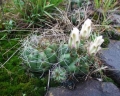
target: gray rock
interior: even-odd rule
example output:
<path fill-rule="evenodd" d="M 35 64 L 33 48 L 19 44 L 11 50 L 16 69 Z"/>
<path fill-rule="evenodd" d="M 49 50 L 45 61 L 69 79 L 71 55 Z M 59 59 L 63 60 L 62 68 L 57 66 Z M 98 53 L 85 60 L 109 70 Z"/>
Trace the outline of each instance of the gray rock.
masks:
<path fill-rule="evenodd" d="M 50 89 L 47 94 L 46 96 L 120 96 L 120 91 L 113 83 L 105 82 L 101 82 L 94 80 L 90 80 L 83 82 L 79 82 L 81 83 L 77 85 L 77 87 L 73 90 L 66 89 L 61 87 L 54 88 L 50 88 Z"/>
<path fill-rule="evenodd" d="M 120 15 L 116 14 L 110 14 L 111 18 L 111 22 L 113 22 L 115 24 L 120 25 Z"/>
<path fill-rule="evenodd" d="M 107 75 L 113 79 L 116 83 L 120 84 L 120 41 L 111 41 L 109 45 L 108 44 L 108 49 L 101 50 L 99 53 L 99 58 L 100 56 L 102 63 L 103 61 L 105 65 L 109 67 L 108 68 L 106 72 L 106 76 Z"/>

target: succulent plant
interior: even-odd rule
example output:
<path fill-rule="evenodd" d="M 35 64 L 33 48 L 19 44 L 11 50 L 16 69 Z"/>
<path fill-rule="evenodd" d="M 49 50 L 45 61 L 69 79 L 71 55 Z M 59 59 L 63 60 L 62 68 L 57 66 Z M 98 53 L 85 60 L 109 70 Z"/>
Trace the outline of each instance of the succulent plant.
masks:
<path fill-rule="evenodd" d="M 59 48 L 58 49 L 58 55 L 59 57 L 64 54 L 69 53 L 69 49 L 68 44 L 60 44 Z"/>
<path fill-rule="evenodd" d="M 72 59 L 70 55 L 70 53 L 66 54 L 61 55 L 59 59 L 58 60 L 61 66 L 65 66 L 64 67 L 69 65 L 72 61 Z"/>
<path fill-rule="evenodd" d="M 52 49 L 48 47 L 44 50 L 44 51 L 47 57 L 49 62 L 52 63 L 57 63 L 57 53 Z"/>
<path fill-rule="evenodd" d="M 57 45 L 57 43 L 50 43 L 47 39 L 47 41 L 45 40 L 41 41 L 41 46 L 40 43 L 40 37 L 35 35 L 27 39 L 23 42 L 23 47 L 21 51 L 21 57 L 27 66 L 31 70 L 35 72 L 39 72 L 43 71 L 44 72 L 50 70 L 52 70 L 52 74 L 51 75 L 53 79 L 60 82 L 66 80 L 68 75 L 75 74 L 88 74 L 89 70 L 89 65 L 95 63 L 95 59 L 90 57 L 96 56 L 95 55 L 98 51 L 101 47 L 100 46 L 104 41 L 102 37 L 102 36 L 95 38 L 91 44 L 90 42 L 90 46 L 85 46 L 86 41 L 90 41 L 91 27 L 92 21 L 91 23 L 90 19 L 87 19 L 85 23 L 83 24 L 80 35 L 79 32 L 79 31 L 75 26 L 71 32 L 68 44 L 62 44 Z M 83 32 L 85 31 L 86 33 Z M 93 53 L 94 55 L 92 55 Z M 52 69 L 53 68 L 55 69 Z"/>
<path fill-rule="evenodd" d="M 52 49 L 53 51 L 57 51 L 58 49 L 58 45 L 55 43 L 53 43 L 48 46 L 48 47 Z"/>
<path fill-rule="evenodd" d="M 61 81 L 65 81 L 67 77 L 66 76 L 66 71 L 63 67 L 62 69 L 59 65 L 59 67 L 56 67 L 52 72 L 52 78 L 57 81 L 60 82 Z"/>
<path fill-rule="evenodd" d="M 30 46 L 28 46 L 24 48 L 21 53 L 21 56 L 24 61 L 30 69 L 30 70 L 35 72 L 46 71 L 49 67 L 50 66 L 48 62 L 48 60 L 44 52 L 40 52 L 36 49 Z"/>
<path fill-rule="evenodd" d="M 84 75 L 88 74 L 89 70 L 89 65 L 86 63 L 81 63 L 79 69 L 80 72 L 79 73 L 83 75 L 84 73 Z"/>

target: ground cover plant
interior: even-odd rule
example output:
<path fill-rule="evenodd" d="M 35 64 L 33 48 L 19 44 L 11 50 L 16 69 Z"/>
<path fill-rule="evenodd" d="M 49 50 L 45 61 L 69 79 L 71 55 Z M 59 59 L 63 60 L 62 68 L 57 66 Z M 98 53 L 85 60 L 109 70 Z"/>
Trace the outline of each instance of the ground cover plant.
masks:
<path fill-rule="evenodd" d="M 0 95 L 3 96 L 39 96 L 37 95 L 43 96 L 49 87 L 60 85 L 61 82 L 70 89 L 74 88 L 74 82 L 72 86 L 68 86 L 71 82 L 69 84 L 65 81 L 72 81 L 77 80 L 79 81 L 78 77 L 83 77 L 81 78 L 85 80 L 91 77 L 99 77 L 104 80 L 108 79 L 113 82 L 112 80 L 104 75 L 101 70 L 103 70 L 106 68 L 99 60 L 99 58 L 93 58 L 100 49 L 100 45 L 106 48 L 108 43 L 110 39 L 115 39 L 120 40 L 119 33 L 119 22 L 112 20 L 111 15 L 115 14 L 114 17 L 119 16 L 119 0 L 107 0 L 107 3 L 102 0 L 67 0 L 69 1 L 61 0 L 6 0 L 4 1 L 0 2 L 0 86 Z M 84 28 L 86 20 L 92 20 L 86 24 L 91 24 L 87 27 L 88 25 Z M 99 46 L 95 44 L 99 38 L 101 42 Z M 94 23 L 89 23 L 92 21 Z M 87 34 L 90 32 L 89 36 Z"/>

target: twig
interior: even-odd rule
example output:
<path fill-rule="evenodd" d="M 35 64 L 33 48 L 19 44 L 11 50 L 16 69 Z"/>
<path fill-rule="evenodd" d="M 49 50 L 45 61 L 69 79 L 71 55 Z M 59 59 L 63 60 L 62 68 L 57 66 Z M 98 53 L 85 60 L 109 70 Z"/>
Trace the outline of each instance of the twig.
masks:
<path fill-rule="evenodd" d="M 4 18 L 4 13 L 3 8 L 3 4 L 2 0 L 0 0 L 0 3 L 2 16 L 1 18 L 3 19 L 1 19 L 3 22 Z"/>
<path fill-rule="evenodd" d="M 20 49 L 21 47 L 17 49 L 7 60 L 7 61 L 4 62 L 0 67 L 1 68 L 14 56 Z"/>
<path fill-rule="evenodd" d="M 69 11 L 69 9 L 71 13 L 71 0 L 68 0 L 68 6 L 66 7 L 67 9 L 67 14 Z"/>
<path fill-rule="evenodd" d="M 18 42 L 17 44 L 16 44 L 11 48 L 1 55 L 3 56 L 8 52 L 19 44 Z"/>
<path fill-rule="evenodd" d="M 47 89 L 46 87 L 47 91 L 45 95 L 46 96 L 47 96 L 47 94 L 49 89 L 50 77 L 50 71 L 49 69 L 48 80 Z"/>
<path fill-rule="evenodd" d="M 49 90 L 49 86 L 50 80 L 50 71 L 49 69 L 48 81 L 47 88 L 47 92 Z"/>
<path fill-rule="evenodd" d="M 93 71 L 91 74 L 104 69 L 108 68 L 108 66 L 103 66 L 105 67 L 102 67 Z"/>
<path fill-rule="evenodd" d="M 26 31 L 33 31 L 31 30 L 3 30 L 1 31 L 0 32 L 0 33 L 9 31 L 13 32 L 11 31 L 17 31 L 21 32 Z"/>

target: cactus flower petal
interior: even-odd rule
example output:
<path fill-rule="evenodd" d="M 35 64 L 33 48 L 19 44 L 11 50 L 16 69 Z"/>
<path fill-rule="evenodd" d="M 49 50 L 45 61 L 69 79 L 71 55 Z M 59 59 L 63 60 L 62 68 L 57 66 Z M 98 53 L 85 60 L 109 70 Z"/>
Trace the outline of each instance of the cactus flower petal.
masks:
<path fill-rule="evenodd" d="M 77 49 L 79 46 L 80 41 L 79 36 L 79 32 L 78 28 L 74 27 L 72 31 L 71 32 L 68 44 L 71 49 Z"/>
<path fill-rule="evenodd" d="M 101 36 L 100 36 L 96 38 L 94 42 L 97 46 L 101 45 L 104 41 L 103 37 Z"/>
<path fill-rule="evenodd" d="M 103 37 L 101 36 L 97 37 L 96 38 L 94 41 L 94 42 L 91 43 L 89 49 L 88 47 L 88 52 L 90 55 L 95 54 L 102 48 L 100 47 L 101 45 L 104 41 Z"/>
<path fill-rule="evenodd" d="M 89 38 L 91 32 L 91 28 L 92 22 L 90 19 L 87 19 L 82 26 L 82 28 L 80 32 L 80 38 L 87 39 Z"/>

